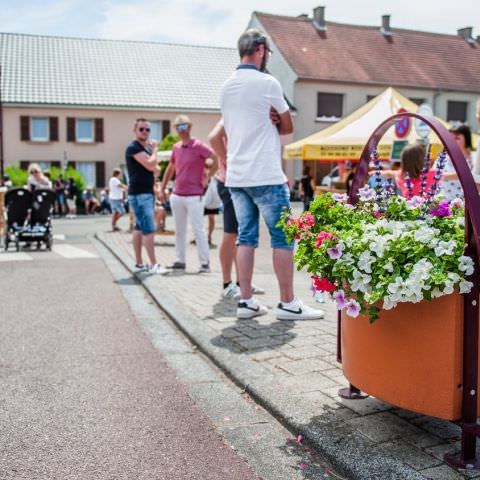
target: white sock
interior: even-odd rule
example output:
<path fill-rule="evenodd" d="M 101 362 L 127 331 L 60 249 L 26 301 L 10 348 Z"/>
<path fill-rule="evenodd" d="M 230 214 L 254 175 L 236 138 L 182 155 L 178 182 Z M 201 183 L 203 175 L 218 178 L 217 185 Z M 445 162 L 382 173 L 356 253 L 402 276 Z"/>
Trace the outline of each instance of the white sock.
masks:
<path fill-rule="evenodd" d="M 248 304 L 246 305 L 251 305 L 254 301 L 252 297 L 248 298 L 250 299 L 240 299 L 239 302 L 244 303 Z"/>
<path fill-rule="evenodd" d="M 281 302 L 283 307 L 288 308 L 296 306 L 297 302 L 297 300 L 295 297 L 292 301 L 288 302 Z"/>

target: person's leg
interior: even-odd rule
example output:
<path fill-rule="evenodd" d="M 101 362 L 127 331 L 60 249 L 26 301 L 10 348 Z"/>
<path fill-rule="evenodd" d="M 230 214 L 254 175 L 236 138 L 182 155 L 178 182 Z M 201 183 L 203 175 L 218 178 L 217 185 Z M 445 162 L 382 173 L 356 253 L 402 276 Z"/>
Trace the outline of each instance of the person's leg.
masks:
<path fill-rule="evenodd" d="M 209 265 L 209 249 L 207 237 L 204 227 L 203 220 L 203 214 L 204 208 L 201 196 L 192 196 L 190 197 L 185 197 L 187 200 L 188 215 L 196 243 L 197 251 L 200 265 Z"/>
<path fill-rule="evenodd" d="M 219 256 L 222 272 L 224 288 L 228 284 L 232 282 L 232 266 L 235 262 L 236 278 L 238 281 L 238 269 L 236 259 L 237 250 L 236 243 L 238 232 L 238 224 L 232 200 L 229 189 L 223 183 L 218 181 L 217 184 L 217 191 L 222 202 L 223 208 L 223 236 L 219 251 Z"/>
<path fill-rule="evenodd" d="M 132 240 L 134 251 L 136 265 L 141 265 L 143 264 L 142 257 L 142 234 L 139 230 L 135 229 L 134 228 L 132 236 Z"/>
<path fill-rule="evenodd" d="M 186 200 L 189 197 L 183 197 L 172 194 L 170 201 L 175 224 L 175 237 L 176 257 L 176 261 L 183 264 L 186 264 L 186 248 L 187 220 L 188 210 L 186 204 Z"/>
<path fill-rule="evenodd" d="M 222 270 L 223 282 L 225 284 L 232 282 L 232 266 L 235 260 L 237 249 L 236 245 L 237 235 L 236 233 L 228 233 L 224 232 L 222 240 L 219 251 L 219 257 Z M 238 269 L 237 271 L 237 279 L 238 277 Z"/>
<path fill-rule="evenodd" d="M 274 270 L 279 286 L 281 303 L 289 303 L 294 299 L 293 282 L 294 269 L 293 256 L 293 250 L 289 249 L 275 248 L 273 250 L 273 262 Z"/>
<path fill-rule="evenodd" d="M 144 245 L 147 252 L 147 255 L 149 259 L 150 265 L 154 265 L 157 263 L 155 254 L 154 245 L 154 233 L 148 233 L 150 234 L 146 234 L 142 235 L 143 239 L 143 245 Z"/>
<path fill-rule="evenodd" d="M 231 194 L 238 223 L 237 257 L 238 269 L 238 279 L 240 284 L 241 298 L 245 300 L 250 299 L 252 295 L 251 285 L 254 265 L 254 250 L 258 245 L 259 211 L 250 194 L 256 187 L 251 188 L 235 188 L 231 189 Z"/>
<path fill-rule="evenodd" d="M 208 217 L 208 243 L 211 244 L 212 244 L 212 236 L 215 226 L 215 215 L 213 214 L 209 214 Z"/>
<path fill-rule="evenodd" d="M 268 228 L 271 238 L 271 245 L 273 249 L 273 261 L 274 271 L 279 285 L 281 302 L 288 303 L 294 299 L 293 284 L 293 273 L 294 269 L 293 260 L 293 252 L 294 244 L 287 242 L 285 234 L 282 228 L 277 226 L 282 214 L 286 210 L 290 210 L 288 186 L 284 185 L 274 185 L 267 188 L 263 193 L 254 199 Z"/>

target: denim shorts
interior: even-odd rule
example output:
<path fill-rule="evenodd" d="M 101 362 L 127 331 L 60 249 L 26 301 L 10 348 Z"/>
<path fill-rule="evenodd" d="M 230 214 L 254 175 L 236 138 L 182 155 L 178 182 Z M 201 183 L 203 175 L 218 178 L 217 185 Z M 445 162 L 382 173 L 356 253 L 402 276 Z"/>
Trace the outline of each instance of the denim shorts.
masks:
<path fill-rule="evenodd" d="M 112 211 L 116 213 L 121 214 L 123 215 L 125 212 L 125 208 L 123 202 L 123 200 L 117 199 L 111 199 L 109 200 Z"/>
<path fill-rule="evenodd" d="M 153 193 L 142 193 L 144 194 L 129 195 L 129 203 L 130 207 L 133 211 L 136 220 L 135 229 L 141 231 L 145 235 L 151 234 L 155 232 L 156 228 L 154 217 L 154 211 L 155 199 Z"/>
<path fill-rule="evenodd" d="M 273 185 L 249 187 L 231 187 L 230 190 L 238 223 L 238 237 L 237 244 L 254 247 L 258 247 L 259 229 L 259 215 L 261 214 L 269 230 L 272 248 L 285 249 L 290 250 L 294 248 L 294 242 L 288 243 L 283 229 L 277 225 L 284 210 L 290 209 L 289 192 L 288 187 L 285 183 L 280 185 Z"/>

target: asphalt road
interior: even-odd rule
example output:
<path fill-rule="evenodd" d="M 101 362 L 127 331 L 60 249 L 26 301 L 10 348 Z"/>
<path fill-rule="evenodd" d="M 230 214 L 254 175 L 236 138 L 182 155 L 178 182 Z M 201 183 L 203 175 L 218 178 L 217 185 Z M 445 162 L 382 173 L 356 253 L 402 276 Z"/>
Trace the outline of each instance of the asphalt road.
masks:
<path fill-rule="evenodd" d="M 143 334 L 110 272 L 86 239 L 80 221 L 67 228 L 73 232 L 73 248 L 50 252 L 26 252 L 22 259 L 0 256 L 0 479 L 138 479 L 245 480 L 258 478 L 251 468 L 225 443 L 203 411 L 196 405 L 157 351 Z"/>

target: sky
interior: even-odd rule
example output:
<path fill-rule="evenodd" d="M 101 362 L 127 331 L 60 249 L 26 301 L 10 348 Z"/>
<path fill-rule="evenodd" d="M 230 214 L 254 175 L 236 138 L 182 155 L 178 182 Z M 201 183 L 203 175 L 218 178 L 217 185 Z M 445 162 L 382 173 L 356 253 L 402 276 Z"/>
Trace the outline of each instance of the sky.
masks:
<path fill-rule="evenodd" d="M 253 11 L 294 16 L 304 13 L 312 14 L 313 8 L 319 5 L 326 6 L 326 21 L 380 26 L 382 14 L 391 14 L 391 27 L 455 34 L 458 28 L 473 26 L 473 36 L 480 35 L 480 4 L 479 0 L 387 0 L 235 0 L 138 0 L 134 1 L 116 0 L 15 0 L 0 0 L 0 32 L 36 34 L 93 38 L 157 41 L 163 42 L 228 47 L 235 47 L 236 40 L 246 27 Z"/>

